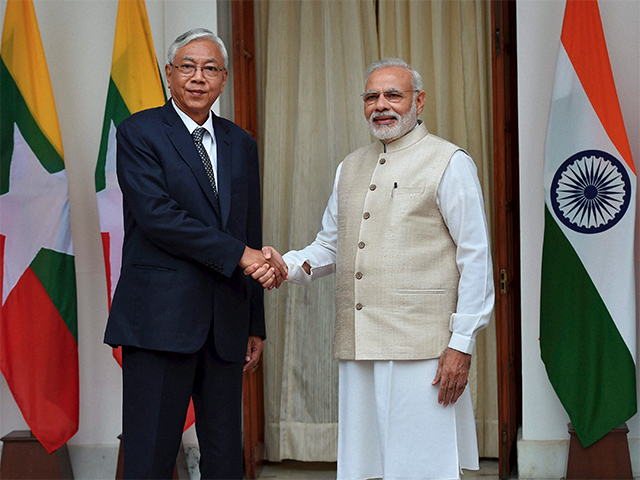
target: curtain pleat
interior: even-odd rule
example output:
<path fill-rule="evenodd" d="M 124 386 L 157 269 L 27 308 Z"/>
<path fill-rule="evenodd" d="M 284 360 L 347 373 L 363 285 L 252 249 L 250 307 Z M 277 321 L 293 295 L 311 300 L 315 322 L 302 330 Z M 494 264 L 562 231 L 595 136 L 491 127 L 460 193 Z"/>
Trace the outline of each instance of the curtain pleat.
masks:
<path fill-rule="evenodd" d="M 315 239 L 333 184 L 336 167 L 348 153 L 371 142 L 364 120 L 362 102 L 358 96 L 364 89 L 364 72 L 368 64 L 384 56 L 398 56 L 414 66 L 422 74 L 428 101 L 421 116 L 430 131 L 466 149 L 476 162 L 484 192 L 488 220 L 491 226 L 492 175 L 490 3 L 485 1 L 319 0 L 263 0 L 255 2 L 259 133 L 262 164 L 264 242 L 283 252 L 304 247 Z M 286 285 L 265 295 L 268 335 L 265 345 L 265 451 L 267 460 L 336 461 L 337 438 L 337 363 L 332 357 L 335 282 L 332 275 L 305 287 Z M 470 380 L 475 407 L 481 456 L 498 457 L 497 396 L 495 322 L 478 336 Z"/>

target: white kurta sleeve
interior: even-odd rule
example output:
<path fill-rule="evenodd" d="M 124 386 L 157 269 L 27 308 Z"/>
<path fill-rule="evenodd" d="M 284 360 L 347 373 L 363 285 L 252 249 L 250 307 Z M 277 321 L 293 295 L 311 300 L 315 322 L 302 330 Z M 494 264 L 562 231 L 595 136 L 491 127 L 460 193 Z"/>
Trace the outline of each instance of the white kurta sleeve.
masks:
<path fill-rule="evenodd" d="M 464 151 L 458 151 L 452 157 L 444 173 L 438 189 L 437 204 L 454 242 L 457 246 L 456 260 L 460 276 L 456 314 L 452 314 L 450 320 L 450 329 L 453 334 L 448 347 L 470 354 L 473 352 L 477 333 L 488 325 L 494 303 L 494 292 L 493 275 L 489 237 L 482 194 L 476 167 L 471 158 Z"/>
<path fill-rule="evenodd" d="M 289 282 L 303 285 L 307 285 L 316 279 L 335 272 L 337 245 L 337 189 L 342 163 L 337 168 L 332 194 L 329 200 L 323 216 L 321 230 L 314 241 L 302 250 L 292 250 L 286 253 L 283 257 L 289 269 Z M 306 262 L 311 266 L 311 275 L 307 274 L 301 266 Z"/>

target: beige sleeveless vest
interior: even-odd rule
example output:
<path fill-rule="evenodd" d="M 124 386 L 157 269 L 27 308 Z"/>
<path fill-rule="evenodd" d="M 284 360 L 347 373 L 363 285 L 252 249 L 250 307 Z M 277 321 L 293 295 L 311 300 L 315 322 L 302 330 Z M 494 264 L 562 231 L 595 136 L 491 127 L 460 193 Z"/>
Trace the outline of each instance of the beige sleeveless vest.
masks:
<path fill-rule="evenodd" d="M 456 308 L 459 276 L 456 263 L 456 248 L 436 204 L 438 186 L 450 158 L 460 148 L 427 132 L 426 127 L 422 124 L 405 136 L 387 145 L 387 152 L 379 141 L 362 148 L 347 156 L 343 163 L 338 186 L 338 228 L 336 316 L 334 355 L 342 360 L 408 360 L 438 358 L 447 346 L 450 339 L 449 321 Z"/>

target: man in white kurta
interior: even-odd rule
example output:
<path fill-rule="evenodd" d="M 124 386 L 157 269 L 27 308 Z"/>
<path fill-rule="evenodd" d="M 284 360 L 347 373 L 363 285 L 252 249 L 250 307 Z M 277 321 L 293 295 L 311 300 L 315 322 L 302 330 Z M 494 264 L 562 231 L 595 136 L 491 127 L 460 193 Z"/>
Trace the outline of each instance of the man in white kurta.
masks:
<path fill-rule="evenodd" d="M 417 118 L 424 106 L 425 96 L 420 75 L 400 59 L 383 59 L 369 67 L 364 95 L 365 114 L 371 133 L 380 140 L 351 154 L 338 166 L 334 186 L 315 242 L 300 251 L 291 251 L 283 256 L 289 268 L 289 281 L 304 285 L 331 273 L 337 272 L 335 354 L 339 361 L 339 408 L 338 479 L 460 479 L 461 468 L 478 469 L 478 456 L 474 416 L 467 380 L 476 334 L 489 323 L 494 297 L 490 249 L 482 196 L 475 165 L 463 150 L 431 134 Z M 273 284 L 266 266 L 253 272 L 254 277 Z"/>

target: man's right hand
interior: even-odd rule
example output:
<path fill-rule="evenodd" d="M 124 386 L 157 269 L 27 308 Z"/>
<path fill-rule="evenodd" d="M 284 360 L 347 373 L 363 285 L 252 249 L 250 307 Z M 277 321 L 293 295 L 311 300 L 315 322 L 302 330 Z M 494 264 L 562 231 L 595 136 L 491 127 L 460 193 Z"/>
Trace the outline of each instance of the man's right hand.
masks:
<path fill-rule="evenodd" d="M 245 251 L 239 263 L 240 267 L 244 268 L 244 275 L 250 275 L 260 283 L 263 287 L 268 289 L 277 288 L 288 278 L 288 269 L 281 255 L 272 247 L 264 246 L 261 251 L 245 247 Z"/>

